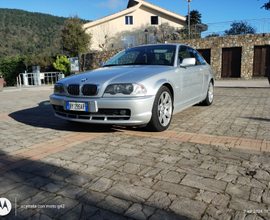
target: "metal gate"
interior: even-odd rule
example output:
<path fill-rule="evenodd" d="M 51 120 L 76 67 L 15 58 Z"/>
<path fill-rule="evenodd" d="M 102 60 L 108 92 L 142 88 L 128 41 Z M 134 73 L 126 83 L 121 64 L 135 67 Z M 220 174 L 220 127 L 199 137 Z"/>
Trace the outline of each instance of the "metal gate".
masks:
<path fill-rule="evenodd" d="M 255 46 L 254 49 L 254 53 L 253 70 L 253 77 L 266 77 L 266 69 L 270 64 L 270 47 L 269 45 L 265 45 L 263 46 Z"/>
<path fill-rule="evenodd" d="M 35 85 L 45 85 L 54 84 L 59 80 L 63 79 L 65 77 L 63 73 L 59 72 L 45 72 L 41 73 L 20 73 L 17 78 L 17 86 L 21 86 L 22 83 L 24 86 Z"/>
<path fill-rule="evenodd" d="M 241 76 L 241 60 L 242 48 L 240 47 L 235 47 L 231 48 L 222 48 L 222 66 L 221 77 L 224 78 L 240 78 Z"/>

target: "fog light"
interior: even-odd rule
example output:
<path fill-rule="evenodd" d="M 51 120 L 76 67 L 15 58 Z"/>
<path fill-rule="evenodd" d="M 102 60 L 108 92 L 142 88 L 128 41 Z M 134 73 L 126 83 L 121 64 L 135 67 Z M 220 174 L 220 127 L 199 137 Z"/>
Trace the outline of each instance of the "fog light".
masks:
<path fill-rule="evenodd" d="M 60 110 L 62 108 L 59 106 L 55 106 L 56 111 L 57 110 Z"/>
<path fill-rule="evenodd" d="M 127 111 L 125 110 L 121 110 L 119 111 L 120 115 L 126 115 Z"/>

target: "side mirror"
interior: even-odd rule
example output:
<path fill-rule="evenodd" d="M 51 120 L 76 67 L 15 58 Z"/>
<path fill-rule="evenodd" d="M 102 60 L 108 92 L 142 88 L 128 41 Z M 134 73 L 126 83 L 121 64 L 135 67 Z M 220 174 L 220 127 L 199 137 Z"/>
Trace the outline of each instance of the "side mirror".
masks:
<path fill-rule="evenodd" d="M 196 59 L 194 58 L 184 58 L 182 62 L 181 64 L 180 62 L 180 67 L 194 66 L 196 63 Z"/>
<path fill-rule="evenodd" d="M 100 63 L 100 67 L 102 67 L 106 64 L 103 62 L 102 62 Z"/>

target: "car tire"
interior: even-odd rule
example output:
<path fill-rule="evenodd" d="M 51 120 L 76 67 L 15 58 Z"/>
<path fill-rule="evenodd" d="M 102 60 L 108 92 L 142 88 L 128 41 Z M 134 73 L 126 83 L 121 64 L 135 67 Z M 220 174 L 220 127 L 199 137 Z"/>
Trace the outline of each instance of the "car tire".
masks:
<path fill-rule="evenodd" d="M 210 81 L 208 86 L 207 95 L 205 99 L 202 103 L 204 106 L 210 106 L 213 102 L 214 94 L 214 90 L 213 83 L 214 82 Z"/>
<path fill-rule="evenodd" d="M 146 129 L 151 131 L 160 132 L 166 130 L 169 126 L 171 122 L 172 118 L 173 108 L 173 101 L 172 96 L 170 91 L 166 86 L 162 86 L 159 90 L 155 98 L 152 110 L 152 116 L 150 122 L 147 124 Z"/>

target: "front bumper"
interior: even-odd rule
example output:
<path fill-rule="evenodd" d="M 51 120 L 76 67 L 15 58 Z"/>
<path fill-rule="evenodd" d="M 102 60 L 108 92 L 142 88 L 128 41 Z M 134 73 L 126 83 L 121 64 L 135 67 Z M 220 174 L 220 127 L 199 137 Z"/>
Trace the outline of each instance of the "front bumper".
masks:
<path fill-rule="evenodd" d="M 152 114 L 152 108 L 155 96 L 150 96 L 130 98 L 98 98 L 94 99 L 84 98 L 73 98 L 64 96 L 52 95 L 49 98 L 56 116 L 62 119 L 71 121 L 87 123 L 100 124 L 112 124 L 129 126 L 136 125 L 141 125 L 146 124 L 150 121 Z M 89 108 L 89 112 L 74 111 L 70 111 L 66 109 L 66 102 L 88 102 L 90 107 L 94 103 L 96 108 Z"/>

